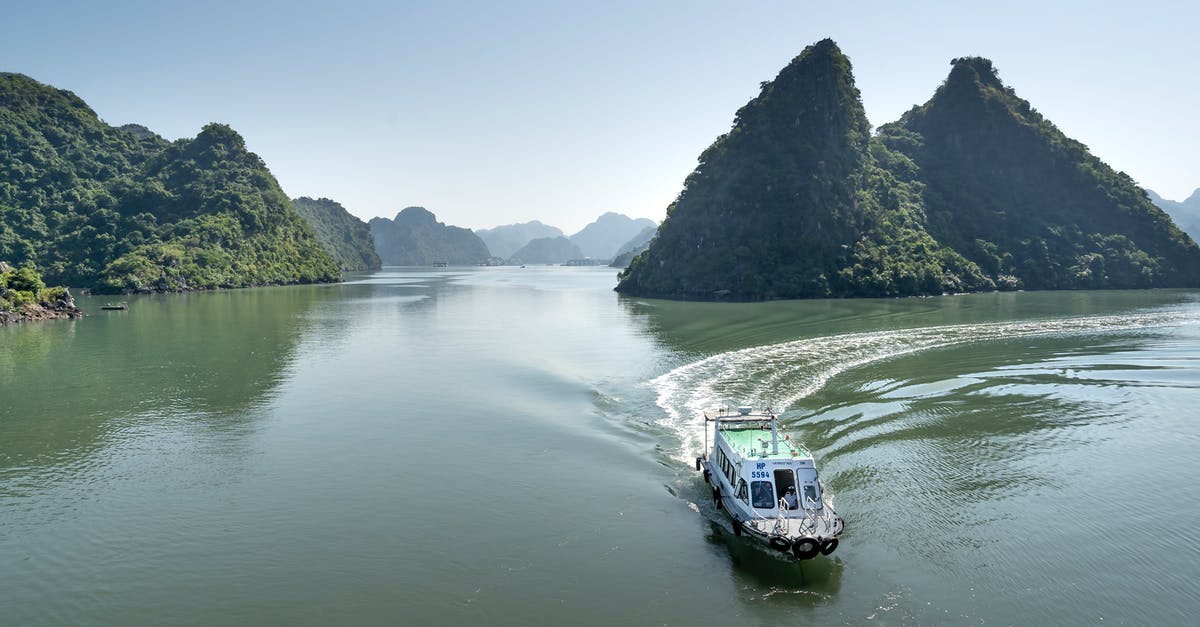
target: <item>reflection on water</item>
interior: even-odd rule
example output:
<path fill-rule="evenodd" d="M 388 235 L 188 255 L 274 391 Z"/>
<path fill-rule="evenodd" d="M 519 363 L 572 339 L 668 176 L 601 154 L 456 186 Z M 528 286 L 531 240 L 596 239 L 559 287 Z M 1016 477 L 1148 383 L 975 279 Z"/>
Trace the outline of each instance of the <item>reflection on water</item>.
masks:
<path fill-rule="evenodd" d="M 28 494 L 114 462 L 101 452 L 104 447 L 142 441 L 143 446 L 177 447 L 198 430 L 236 436 L 246 431 L 246 411 L 270 396 L 308 324 L 305 316 L 312 308 L 339 296 L 336 286 L 248 290 L 131 298 L 127 311 L 101 311 L 98 299 L 83 297 L 77 300 L 90 315 L 82 320 L 1 328 L 3 403 L 0 407 L 0 495 Z"/>
<path fill-rule="evenodd" d="M 804 562 L 797 562 L 781 559 L 758 544 L 749 542 L 734 535 L 728 525 L 712 521 L 708 538 L 711 543 L 729 555 L 732 573 L 745 595 L 742 601 L 749 603 L 768 601 L 780 604 L 785 607 L 809 608 L 830 602 L 839 593 L 844 567 L 842 560 L 836 556 Z"/>

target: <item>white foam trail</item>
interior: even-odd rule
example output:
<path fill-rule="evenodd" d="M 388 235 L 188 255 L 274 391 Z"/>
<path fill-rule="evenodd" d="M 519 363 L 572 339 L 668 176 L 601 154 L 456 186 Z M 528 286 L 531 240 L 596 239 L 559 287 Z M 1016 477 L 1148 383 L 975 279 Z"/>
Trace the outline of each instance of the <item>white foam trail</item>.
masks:
<path fill-rule="evenodd" d="M 823 387 L 829 379 L 852 368 L 914 352 L 975 342 L 1026 337 L 1086 333 L 1103 333 L 1179 325 L 1193 320 L 1183 312 L 1156 312 L 1143 314 L 1067 318 L 1046 320 L 942 326 L 818 337 L 721 353 L 677 368 L 649 382 L 657 393 L 657 404 L 668 414 L 660 423 L 680 435 L 680 448 L 676 456 L 687 464 L 702 447 L 702 413 L 719 407 L 749 404 L 769 405 L 780 412 Z"/>

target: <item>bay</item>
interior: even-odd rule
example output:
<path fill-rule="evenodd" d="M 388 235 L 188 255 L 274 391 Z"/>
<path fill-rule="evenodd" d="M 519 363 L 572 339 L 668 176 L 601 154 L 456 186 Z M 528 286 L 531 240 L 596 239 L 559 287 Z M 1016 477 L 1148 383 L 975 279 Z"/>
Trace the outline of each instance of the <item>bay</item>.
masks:
<path fill-rule="evenodd" d="M 748 304 L 680 303 L 618 297 L 610 268 L 388 268 L 341 284 L 131 298 L 128 311 L 100 312 L 101 299 L 79 298 L 87 319 L 0 327 L 0 622 L 7 624 L 702 624 L 731 622 L 1181 624 L 1200 612 L 1196 567 L 1200 382 L 1200 293 L 1187 291 L 1012 293 L 918 299 L 799 301 Z M 835 555 L 800 565 L 783 562 L 733 538 L 690 463 L 703 445 L 701 411 L 745 402 L 776 407 L 787 430 L 810 446 L 849 529 Z"/>

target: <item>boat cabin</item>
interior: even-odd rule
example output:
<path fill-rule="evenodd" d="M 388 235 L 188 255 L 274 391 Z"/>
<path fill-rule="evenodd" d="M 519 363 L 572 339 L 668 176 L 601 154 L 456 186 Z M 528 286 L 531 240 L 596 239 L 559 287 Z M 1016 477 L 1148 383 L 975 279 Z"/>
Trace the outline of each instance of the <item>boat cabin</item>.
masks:
<path fill-rule="evenodd" d="M 819 477 L 811 452 L 786 436 L 780 438 L 774 415 L 750 415 L 748 408 L 740 408 L 738 415 L 716 417 L 714 429 L 713 465 L 734 497 L 753 509 L 776 513 L 777 506 L 783 506 L 785 515 L 805 516 L 804 509 L 819 510 L 823 507 Z"/>

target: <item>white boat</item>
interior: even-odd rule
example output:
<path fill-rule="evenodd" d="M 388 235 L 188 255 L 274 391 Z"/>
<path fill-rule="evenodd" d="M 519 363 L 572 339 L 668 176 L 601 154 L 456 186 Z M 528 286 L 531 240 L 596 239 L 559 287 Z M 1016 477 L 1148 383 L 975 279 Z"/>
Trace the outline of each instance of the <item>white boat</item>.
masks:
<path fill-rule="evenodd" d="M 712 485 L 714 504 L 730 516 L 734 533 L 760 542 L 793 559 L 808 560 L 820 554 L 829 555 L 837 548 L 844 524 L 827 499 L 811 452 L 785 435 L 780 435 L 776 416 L 769 410 L 754 414 L 750 407 L 741 407 L 734 413 L 722 408 L 714 418 L 705 414 L 706 428 L 705 456 L 696 458 L 696 470 L 703 470 L 705 481 Z M 708 443 L 707 422 L 712 422 L 712 447 Z"/>

